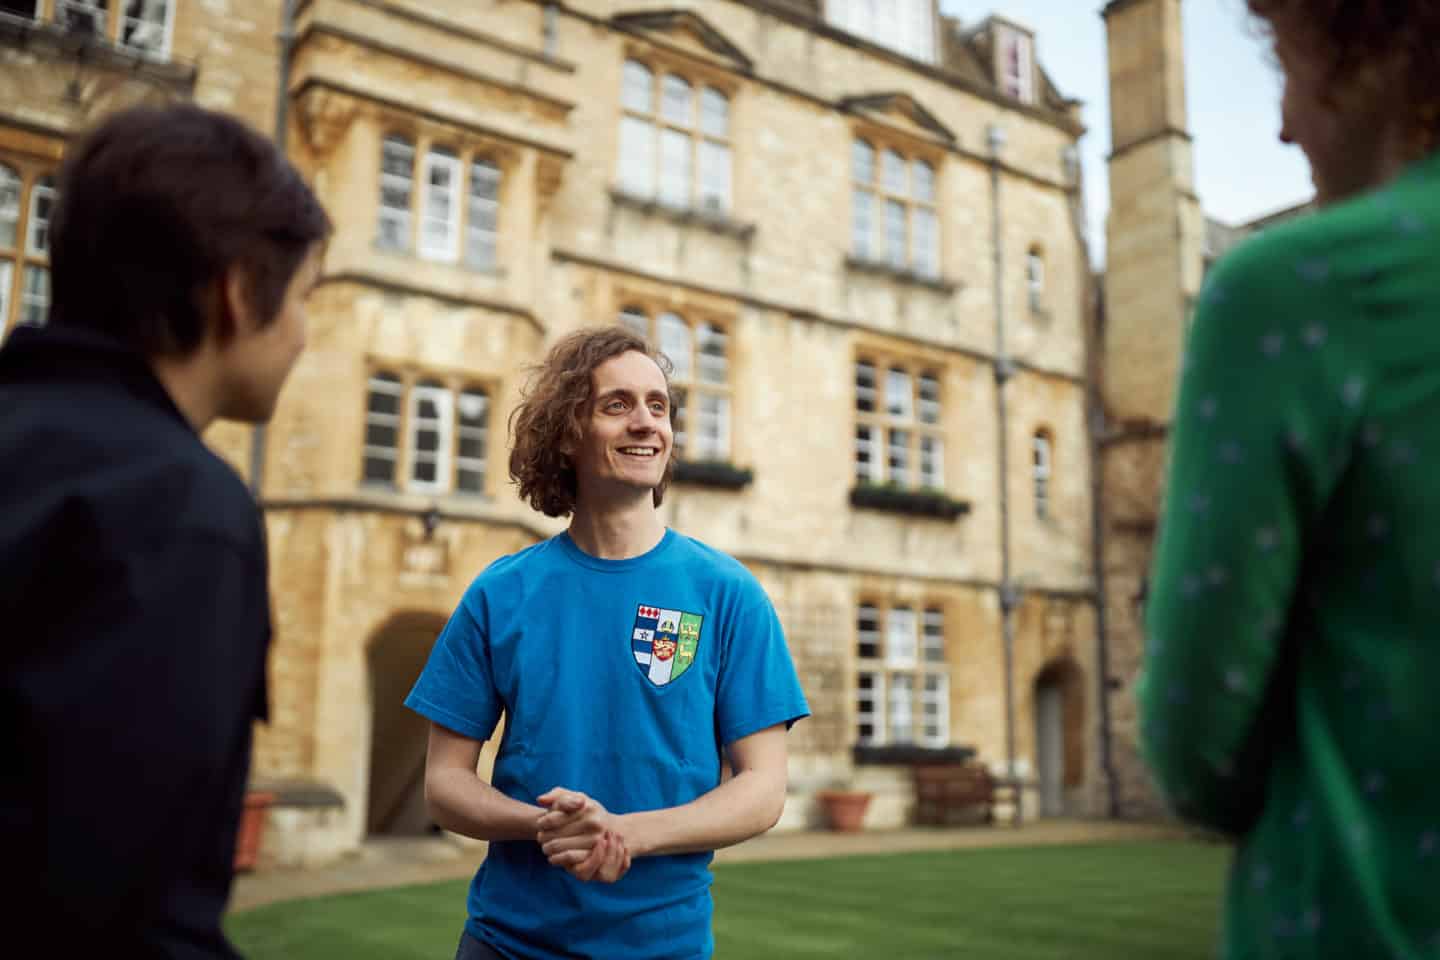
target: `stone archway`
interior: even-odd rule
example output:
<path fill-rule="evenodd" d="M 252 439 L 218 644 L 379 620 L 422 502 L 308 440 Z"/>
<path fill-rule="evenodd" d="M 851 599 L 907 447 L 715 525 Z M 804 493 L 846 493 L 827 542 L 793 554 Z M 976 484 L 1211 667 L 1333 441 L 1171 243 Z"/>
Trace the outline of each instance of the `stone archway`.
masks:
<path fill-rule="evenodd" d="M 1084 784 L 1084 758 L 1085 714 L 1083 670 L 1069 657 L 1049 663 L 1036 677 L 1033 692 L 1036 770 L 1040 791 L 1040 815 L 1046 817 L 1063 816 L 1076 811 L 1078 799 L 1071 799 L 1070 793 Z"/>
<path fill-rule="evenodd" d="M 393 617 L 375 633 L 367 653 L 371 719 L 370 754 L 366 823 L 366 835 L 424 835 L 434 829 L 424 809 L 424 774 L 429 722 L 402 704 L 423 668 L 433 645 L 445 623 L 445 617 L 429 614 L 403 614 Z"/>

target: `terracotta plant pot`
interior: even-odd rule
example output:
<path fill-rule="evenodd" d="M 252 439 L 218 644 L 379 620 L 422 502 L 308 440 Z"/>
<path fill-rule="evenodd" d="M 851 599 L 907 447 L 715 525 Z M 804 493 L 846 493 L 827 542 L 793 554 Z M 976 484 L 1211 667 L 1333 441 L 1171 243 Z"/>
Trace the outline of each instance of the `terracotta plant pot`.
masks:
<path fill-rule="evenodd" d="M 843 832 L 859 832 L 863 827 L 864 816 L 871 798 L 871 793 L 859 791 L 825 790 L 817 793 L 817 798 L 825 812 L 827 821 L 833 830 Z"/>
<path fill-rule="evenodd" d="M 266 818 L 269 809 L 276 799 L 275 794 L 266 792 L 247 792 L 244 801 L 244 807 L 237 834 L 234 868 L 237 872 L 254 870 L 258 857 Z"/>

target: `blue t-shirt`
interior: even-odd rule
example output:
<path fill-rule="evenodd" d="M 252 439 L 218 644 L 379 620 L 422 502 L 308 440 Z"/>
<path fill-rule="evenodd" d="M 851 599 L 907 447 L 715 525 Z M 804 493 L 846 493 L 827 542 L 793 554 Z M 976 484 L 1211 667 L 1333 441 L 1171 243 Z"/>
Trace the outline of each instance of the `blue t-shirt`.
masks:
<path fill-rule="evenodd" d="M 529 803 L 556 786 L 583 791 L 615 815 L 685 805 L 720 785 L 722 746 L 777 724 L 790 725 L 809 713 L 776 613 L 760 585 L 739 561 L 669 529 L 656 547 L 640 557 L 612 562 L 587 555 L 565 533 L 495 562 L 474 581 L 446 626 L 405 705 L 462 736 L 486 741 L 503 711 L 507 719 L 491 783 L 504 795 Z M 637 858 L 618 884 L 583 884 L 549 863 L 534 840 L 493 843 L 470 888 L 468 932 L 508 955 L 523 960 L 626 957 L 632 960 L 702 960 L 712 954 L 709 853 Z"/>

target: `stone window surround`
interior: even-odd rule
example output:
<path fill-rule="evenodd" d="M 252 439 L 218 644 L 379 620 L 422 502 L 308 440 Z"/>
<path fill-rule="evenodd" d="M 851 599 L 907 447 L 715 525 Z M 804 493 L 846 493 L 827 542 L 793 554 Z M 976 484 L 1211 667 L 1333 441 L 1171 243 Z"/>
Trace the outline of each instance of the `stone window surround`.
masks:
<path fill-rule="evenodd" d="M 692 355 L 692 380 L 684 382 L 675 382 L 674 386 L 686 393 L 684 411 L 691 423 L 695 423 L 697 407 L 694 398 L 697 390 L 723 396 L 726 400 L 725 448 L 719 457 L 698 458 L 695 462 L 732 463 L 734 459 L 734 425 L 735 321 L 733 316 L 696 304 L 676 301 L 662 296 L 626 289 L 616 290 L 614 316 L 619 323 L 625 313 L 632 310 L 646 317 L 649 325 L 647 337 L 657 349 L 663 349 L 658 336 L 658 319 L 665 314 L 672 314 L 684 321 L 691 331 Z M 726 385 L 697 385 L 699 363 L 694 332 L 701 323 L 720 329 L 726 339 Z M 676 452 L 683 460 L 686 456 L 677 439 Z"/>
<path fill-rule="evenodd" d="M 941 749 L 950 746 L 950 664 L 947 657 L 945 602 L 931 598 L 901 600 L 862 593 L 855 606 L 853 651 L 855 668 L 852 704 L 856 745 L 863 747 L 911 746 L 929 749 Z M 911 677 L 909 711 L 912 734 L 909 740 L 895 741 L 890 736 L 893 703 L 891 680 L 896 676 Z M 888 649 L 892 611 L 909 610 L 914 620 L 912 657 L 893 657 Z M 876 629 L 875 656 L 861 656 L 861 616 L 867 609 L 873 611 Z M 864 675 L 873 678 L 868 698 L 872 706 L 870 721 L 875 728 L 868 737 L 861 734 L 861 680 Z M 934 728 L 939 732 L 926 734 L 926 706 L 931 704 L 936 708 Z M 938 638 L 938 659 L 930 658 L 931 638 Z M 926 689 L 933 678 L 936 689 Z M 931 632 L 931 624 L 938 625 L 938 632 Z"/>
<path fill-rule="evenodd" d="M 505 213 L 512 200 L 511 194 L 515 180 L 513 175 L 520 159 L 518 149 L 499 140 L 484 138 L 468 132 L 432 129 L 426 124 L 397 119 L 380 124 L 379 144 L 374 157 L 375 209 L 372 245 L 377 252 L 387 255 L 412 258 L 451 266 L 473 273 L 505 275 L 500 261 L 504 259 Z M 440 259 L 424 256 L 420 251 L 421 202 L 423 198 L 425 165 L 433 147 L 452 151 L 458 159 L 460 178 L 457 185 L 459 219 L 455 226 L 459 240 L 454 259 Z M 382 212 L 380 188 L 385 142 L 393 138 L 405 140 L 413 151 L 407 243 L 401 249 L 380 242 Z M 494 237 L 495 262 L 487 268 L 470 263 L 469 252 L 471 182 L 476 162 L 488 163 L 499 170 Z"/>
<path fill-rule="evenodd" d="M 907 490 L 945 489 L 946 403 L 944 384 L 946 369 L 945 365 L 900 352 L 877 349 L 868 346 L 857 349 L 852 365 L 852 396 L 851 459 L 857 485 L 895 485 L 889 475 L 889 430 L 896 429 L 907 431 L 906 457 L 907 481 L 897 486 Z M 903 371 L 910 376 L 912 394 L 910 413 L 902 419 L 888 414 L 885 399 L 891 369 Z M 921 437 L 928 437 L 939 441 L 938 467 L 939 483 L 932 487 L 921 483 Z M 925 424 L 920 417 L 921 383 L 924 378 L 932 378 L 936 385 L 937 421 Z M 859 369 L 868 364 L 875 374 L 873 411 L 861 411 L 859 401 Z M 866 478 L 859 477 L 859 430 L 866 427 L 872 429 L 872 475 Z"/>
<path fill-rule="evenodd" d="M 35 218 L 38 199 L 48 187 L 53 200 L 53 168 L 33 164 L 8 154 L 0 156 L 0 169 L 15 176 L 19 181 L 18 209 L 15 224 L 15 240 L 13 245 L 0 239 L 0 335 L 19 323 L 27 302 L 37 302 L 42 311 L 48 307 L 48 296 L 42 300 L 26 294 L 26 278 L 32 276 L 43 279 L 48 292 L 49 263 L 47 250 L 34 248 Z"/>
<path fill-rule="evenodd" d="M 1026 277 L 1027 297 L 1030 310 L 1034 313 L 1044 312 L 1046 286 L 1048 278 L 1047 271 L 1047 263 L 1043 246 L 1037 242 L 1029 246 L 1026 255 Z"/>
<path fill-rule="evenodd" d="M 453 417 L 448 429 L 450 449 L 443 481 L 433 488 L 426 484 L 417 485 L 413 479 L 415 457 L 412 416 L 414 390 L 423 384 L 434 383 L 449 391 L 453 405 L 464 391 L 483 393 L 487 399 L 484 428 L 486 443 L 481 482 L 483 487 L 490 478 L 493 462 L 493 439 L 496 435 L 497 396 L 501 386 L 495 378 L 425 367 L 408 362 L 387 362 L 373 357 L 366 363 L 363 416 L 361 420 L 359 487 L 367 490 L 460 497 L 469 500 L 489 497 L 484 489 L 478 492 L 456 490 L 460 428 L 458 418 Z M 365 480 L 365 468 L 368 457 L 366 440 L 370 419 L 371 380 L 385 374 L 400 378 L 400 398 L 393 472 L 390 484 Z"/>
<path fill-rule="evenodd" d="M 661 115 L 664 76 L 674 74 L 690 84 L 696 104 L 696 124 L 691 131 L 693 140 L 698 143 L 708 138 L 701 130 L 700 96 L 703 89 L 708 86 L 726 98 L 727 106 L 727 134 L 725 140 L 730 152 L 730 178 L 724 211 L 707 211 L 695 200 L 699 195 L 699 165 L 692 149 L 691 176 L 692 203 L 685 207 L 664 205 L 658 198 L 659 181 L 652 196 L 639 195 L 625 187 L 620 172 L 619 125 L 617 124 L 617 148 L 613 153 L 612 194 L 637 205 L 661 207 L 678 215 L 689 214 L 700 218 L 700 222 L 732 225 L 730 232 L 748 232 L 743 225 L 732 224 L 731 217 L 737 205 L 735 149 L 736 109 L 742 90 L 742 79 L 728 69 L 685 54 L 636 39 L 627 39 L 621 52 L 621 78 L 617 90 L 617 116 L 621 118 L 631 114 L 626 108 L 623 97 L 624 64 L 634 61 L 649 70 L 654 80 L 655 108 L 650 117 L 657 123 Z M 656 148 L 656 168 L 658 172 L 660 159 L 657 139 Z"/>
<path fill-rule="evenodd" d="M 879 272 L 951 292 L 954 286 L 944 279 L 945 226 L 940 211 L 947 148 L 858 118 L 851 126 L 846 165 L 846 182 L 851 208 L 847 264 L 852 269 Z M 928 206 L 934 217 L 934 238 L 935 268 L 933 274 L 925 273 L 916 268 L 913 250 L 913 213 L 920 205 L 912 195 L 902 198 L 906 204 L 907 254 L 904 266 L 892 264 L 882 248 L 863 256 L 855 248 L 854 206 L 856 192 L 861 189 L 854 176 L 854 149 L 858 142 L 865 142 L 874 152 L 874 173 L 870 195 L 878 201 L 872 211 L 871 242 L 878 236 L 883 239 L 883 200 L 892 198 L 883 188 L 883 157 L 887 151 L 893 151 L 905 161 L 908 179 L 916 162 L 929 166 L 933 176 L 934 201 Z"/>
<path fill-rule="evenodd" d="M 1041 426 L 1032 433 L 1032 448 L 1033 452 L 1032 467 L 1033 494 L 1036 517 L 1041 520 L 1051 519 L 1050 506 L 1052 499 L 1051 483 L 1054 473 L 1054 436 L 1049 427 Z"/>
<path fill-rule="evenodd" d="M 165 61 L 171 58 L 176 10 L 179 0 L 148 0 L 164 4 L 164 18 L 161 28 L 162 35 L 159 48 L 154 50 L 124 42 L 125 29 L 133 23 L 144 23 L 146 18 L 132 15 L 130 8 L 131 0 L 100 0 L 107 8 L 99 12 L 103 18 L 100 32 L 106 42 L 118 49 L 153 61 Z M 93 9 L 94 0 L 34 0 L 35 11 L 30 19 L 40 22 L 52 22 L 63 28 L 65 24 L 61 22 L 61 14 L 70 13 L 82 14 Z M 140 1 L 142 9 L 147 0 Z"/>

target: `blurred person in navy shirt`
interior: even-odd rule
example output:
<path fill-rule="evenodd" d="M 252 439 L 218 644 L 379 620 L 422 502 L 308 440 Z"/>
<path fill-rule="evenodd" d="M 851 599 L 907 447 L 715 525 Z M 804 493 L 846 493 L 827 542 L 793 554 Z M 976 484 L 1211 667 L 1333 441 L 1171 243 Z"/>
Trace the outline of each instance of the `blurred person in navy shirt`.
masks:
<path fill-rule="evenodd" d="M 305 299 L 316 281 L 331 223 L 307 185 L 273 144 L 231 117 L 191 106 L 131 109 L 109 118 L 67 153 L 51 228 L 53 303 L 47 325 L 16 328 L 0 351 L 0 516 L 0 757 L 0 846 L 12 884 L 0 910 L 7 941 L 50 944 L 46 952 L 177 958 L 235 957 L 221 930 L 251 754 L 252 720 L 266 716 L 265 670 L 270 628 L 266 546 L 259 509 L 239 476 L 200 439 L 217 418 L 257 424 L 267 421 L 305 341 Z"/>

